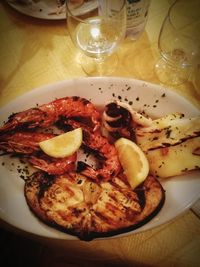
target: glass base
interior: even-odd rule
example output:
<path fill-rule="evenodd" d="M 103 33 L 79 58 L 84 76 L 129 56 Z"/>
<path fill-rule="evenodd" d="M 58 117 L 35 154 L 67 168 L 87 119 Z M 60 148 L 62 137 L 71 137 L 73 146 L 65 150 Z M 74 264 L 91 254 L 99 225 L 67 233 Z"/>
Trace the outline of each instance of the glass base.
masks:
<path fill-rule="evenodd" d="M 118 57 L 116 53 L 110 55 L 100 59 L 91 58 L 84 55 L 81 56 L 80 63 L 82 68 L 87 75 L 92 76 L 106 76 L 110 75 L 115 71 L 118 64 Z"/>
<path fill-rule="evenodd" d="M 155 71 L 160 81 L 165 84 L 172 85 L 179 85 L 183 83 L 188 80 L 189 76 L 189 66 L 175 66 L 168 64 L 165 60 L 161 59 L 156 63 L 155 67 Z"/>

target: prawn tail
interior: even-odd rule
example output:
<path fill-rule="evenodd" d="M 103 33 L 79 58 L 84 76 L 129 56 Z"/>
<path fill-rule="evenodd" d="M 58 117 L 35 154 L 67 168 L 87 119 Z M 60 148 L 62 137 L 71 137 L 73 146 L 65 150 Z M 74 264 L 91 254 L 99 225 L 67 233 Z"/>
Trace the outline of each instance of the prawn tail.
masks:
<path fill-rule="evenodd" d="M 76 167 L 75 161 L 76 162 L 77 155 L 75 152 L 74 154 L 68 157 L 63 158 L 55 159 L 52 160 L 50 157 L 42 155 L 41 156 L 37 155 L 38 156 L 32 156 L 28 158 L 28 161 L 36 168 L 42 170 L 46 172 L 50 175 L 59 175 L 67 172 L 74 171 L 75 171 Z"/>

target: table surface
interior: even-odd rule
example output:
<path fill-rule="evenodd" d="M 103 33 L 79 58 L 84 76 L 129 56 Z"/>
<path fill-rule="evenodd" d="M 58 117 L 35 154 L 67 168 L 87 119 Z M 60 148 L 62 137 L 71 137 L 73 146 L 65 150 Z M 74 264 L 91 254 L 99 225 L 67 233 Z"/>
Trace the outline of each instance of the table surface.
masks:
<path fill-rule="evenodd" d="M 200 244 L 200 219 L 189 209 L 176 219 L 166 224 L 145 232 L 130 235 L 125 237 L 103 241 L 82 242 L 78 241 L 72 242 L 66 242 L 38 239 L 32 236 L 28 236 L 16 229 L 8 227 L 14 235 L 8 232 L 1 231 L 2 242 L 7 241 L 8 248 L 15 252 L 14 256 L 18 257 L 16 251 L 28 251 L 28 256 L 38 258 L 37 265 L 47 266 L 95 266 L 139 266 L 200 266 L 199 252 Z M 62 80 L 86 76 L 79 64 L 78 59 L 79 52 L 75 48 L 71 41 L 67 31 L 65 20 L 50 21 L 37 19 L 18 13 L 3 1 L 0 4 L 0 58 L 1 62 L 0 75 L 0 107 L 19 96 L 40 86 Z M 111 76 L 130 77 L 160 84 L 154 70 L 155 63 L 158 58 L 157 43 L 158 35 L 163 19 L 172 1 L 162 0 L 152 0 L 148 20 L 145 31 L 137 41 L 125 40 L 118 50 L 119 66 Z M 200 107 L 200 88 L 198 84 L 198 69 L 192 73 L 189 80 L 183 84 L 169 89 L 174 90 L 192 102 L 195 106 Z M 4 249 L 5 255 L 9 257 L 9 249 Z M 5 225 L 2 221 L 3 229 Z"/>

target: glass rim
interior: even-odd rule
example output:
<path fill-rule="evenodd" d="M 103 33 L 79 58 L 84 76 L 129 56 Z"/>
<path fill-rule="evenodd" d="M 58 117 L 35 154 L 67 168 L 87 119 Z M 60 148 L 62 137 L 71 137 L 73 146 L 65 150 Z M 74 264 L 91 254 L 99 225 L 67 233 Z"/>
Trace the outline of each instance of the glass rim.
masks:
<path fill-rule="evenodd" d="M 165 22 L 168 18 L 170 24 L 172 27 L 174 31 L 178 31 L 180 29 L 176 28 L 176 27 L 173 22 L 172 19 L 171 14 L 174 7 L 175 6 L 177 6 L 175 5 L 181 1 L 179 0 L 175 0 L 173 4 L 170 6 L 166 16 L 164 20 Z M 187 34 L 183 33 L 181 33 L 181 35 L 187 37 L 187 38 L 191 38 L 191 36 Z"/>

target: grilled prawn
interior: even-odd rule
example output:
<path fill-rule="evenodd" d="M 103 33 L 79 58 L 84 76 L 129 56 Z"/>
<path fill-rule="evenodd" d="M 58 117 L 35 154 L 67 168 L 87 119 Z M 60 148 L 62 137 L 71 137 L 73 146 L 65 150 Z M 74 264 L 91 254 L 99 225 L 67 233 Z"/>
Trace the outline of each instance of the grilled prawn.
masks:
<path fill-rule="evenodd" d="M 82 162 L 78 164 L 78 171 L 82 174 L 93 179 L 97 179 L 106 181 L 111 179 L 113 177 L 117 176 L 121 169 L 121 165 L 119 161 L 117 152 L 115 146 L 109 143 L 107 139 L 100 134 L 98 133 L 89 133 L 86 131 L 84 131 L 84 144 L 88 147 L 93 150 L 97 157 L 98 159 L 99 157 L 100 168 L 96 169 L 93 168 L 86 164 Z"/>
<path fill-rule="evenodd" d="M 10 116 L 8 120 L 0 129 L 0 134 L 6 133 L 11 130 L 27 129 L 34 129 L 39 127 L 42 128 L 46 128 L 54 124 L 58 121 L 63 118 L 76 118 L 80 119 L 88 125 L 90 125 L 93 131 L 97 130 L 100 126 L 100 114 L 92 103 L 86 99 L 76 96 L 71 97 L 66 97 L 55 100 L 47 104 L 43 104 L 43 105 L 20 112 L 14 114 Z"/>
<path fill-rule="evenodd" d="M 78 172 L 92 179 L 97 180 L 102 180 L 107 181 L 116 176 L 121 170 L 121 166 L 115 146 L 109 142 L 107 138 L 101 135 L 101 131 L 91 132 L 88 126 L 83 129 L 83 146 L 90 150 L 94 154 L 98 160 L 99 164 L 99 168 L 96 169 L 83 162 L 78 162 Z M 60 124 L 61 129 L 64 130 L 66 126 L 70 126 L 73 129 L 80 127 L 82 127 L 82 123 L 69 119 Z"/>
<path fill-rule="evenodd" d="M 18 153 L 25 155 L 29 162 L 36 167 L 45 171 L 51 174 L 61 174 L 74 169 L 76 162 L 76 155 L 73 155 L 64 159 L 56 159 L 46 156 L 39 148 L 38 143 L 46 139 L 53 137 L 51 134 L 41 133 L 36 132 L 38 129 L 47 128 L 53 125 L 59 126 L 62 125 L 66 126 L 68 124 L 73 128 L 81 127 L 84 132 L 83 144 L 95 152 L 99 160 L 100 165 L 98 169 L 95 169 L 84 163 L 78 163 L 78 171 L 90 178 L 98 180 L 109 180 L 114 176 L 118 174 L 121 168 L 116 149 L 113 145 L 109 143 L 107 139 L 101 135 L 100 131 L 101 119 L 100 114 L 92 103 L 83 98 L 77 97 L 65 97 L 43 105 L 36 108 L 33 108 L 11 115 L 7 122 L 0 128 L 0 134 L 1 138 L 0 145 L 0 149 L 9 153 Z M 69 130 L 63 128 L 64 131 Z"/>
<path fill-rule="evenodd" d="M 35 167 L 44 171 L 50 174 L 61 174 L 70 171 L 75 170 L 75 164 L 77 156 L 76 153 L 68 157 L 56 159 L 48 156 L 40 150 L 39 142 L 49 139 L 56 135 L 48 133 L 26 132 L 17 132 L 15 133 L 5 134 L 0 136 L 0 150 L 9 153 L 18 154 L 25 159 Z"/>
<path fill-rule="evenodd" d="M 15 154 L 19 154 L 23 157 L 27 159 L 33 166 L 46 172 L 50 174 L 62 174 L 69 171 L 75 170 L 75 168 L 77 157 L 76 153 L 71 156 L 63 158 L 53 158 L 48 156 L 42 152 L 39 146 L 39 142 L 49 139 L 56 135 L 48 133 L 24 132 L 19 132 L 1 135 L 0 144 L 0 150 L 9 153 Z M 95 154 L 99 160 L 100 166 L 98 169 L 95 169 L 86 164 L 82 162 L 78 162 L 78 171 L 90 178 L 95 179 L 109 180 L 120 172 L 121 166 L 118 157 L 117 152 L 114 146 L 108 142 L 109 141 L 98 132 L 92 133 L 88 130 L 84 129 L 83 144 L 91 149 Z M 78 127 L 78 122 L 72 123 Z"/>

